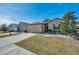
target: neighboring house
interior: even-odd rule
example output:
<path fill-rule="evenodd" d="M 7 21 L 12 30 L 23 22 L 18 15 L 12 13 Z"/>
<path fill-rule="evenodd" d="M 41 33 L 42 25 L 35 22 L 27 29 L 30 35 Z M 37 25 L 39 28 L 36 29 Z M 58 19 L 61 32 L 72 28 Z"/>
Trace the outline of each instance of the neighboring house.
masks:
<path fill-rule="evenodd" d="M 20 29 L 19 28 L 18 24 L 12 24 L 8 26 L 8 31 L 11 31 L 16 32 Z"/>
<path fill-rule="evenodd" d="M 28 23 L 22 22 L 18 23 L 20 24 L 12 24 L 8 26 L 8 31 L 21 32 L 27 31 L 28 25 Z"/>
<path fill-rule="evenodd" d="M 27 31 L 28 27 L 28 23 L 22 22 L 20 22 L 19 25 L 19 30 L 20 32 L 24 32 Z"/>
<path fill-rule="evenodd" d="M 79 32 L 79 21 L 76 25 L 76 30 L 78 34 Z"/>
<path fill-rule="evenodd" d="M 61 27 L 60 23 L 63 21 L 63 20 L 59 18 L 56 18 L 52 20 L 46 19 L 41 23 L 37 23 L 29 24 L 28 27 L 28 32 L 39 32 L 37 33 L 44 32 L 48 32 L 50 30 L 56 29 L 60 29 Z M 48 22 L 48 20 L 49 20 L 49 21 Z"/>

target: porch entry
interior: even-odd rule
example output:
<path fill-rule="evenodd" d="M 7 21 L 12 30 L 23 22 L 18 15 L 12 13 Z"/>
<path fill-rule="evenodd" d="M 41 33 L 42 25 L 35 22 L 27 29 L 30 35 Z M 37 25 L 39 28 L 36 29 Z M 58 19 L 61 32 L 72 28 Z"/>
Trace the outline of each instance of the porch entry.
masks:
<path fill-rule="evenodd" d="M 45 32 L 48 32 L 48 23 L 46 23 L 45 25 L 44 23 L 45 29 L 44 33 Z"/>

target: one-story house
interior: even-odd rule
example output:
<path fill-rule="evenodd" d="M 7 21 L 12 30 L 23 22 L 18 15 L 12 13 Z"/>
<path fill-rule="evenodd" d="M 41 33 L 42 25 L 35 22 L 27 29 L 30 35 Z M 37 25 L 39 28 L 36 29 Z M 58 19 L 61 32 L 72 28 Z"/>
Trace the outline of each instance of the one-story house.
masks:
<path fill-rule="evenodd" d="M 29 24 L 28 27 L 28 32 L 35 32 L 39 33 L 44 32 L 48 32 L 50 30 L 56 29 L 60 29 L 61 28 L 61 24 L 60 24 L 63 20 L 59 18 L 55 18 L 55 19 L 45 22 L 45 21 L 41 23 L 37 23 Z"/>

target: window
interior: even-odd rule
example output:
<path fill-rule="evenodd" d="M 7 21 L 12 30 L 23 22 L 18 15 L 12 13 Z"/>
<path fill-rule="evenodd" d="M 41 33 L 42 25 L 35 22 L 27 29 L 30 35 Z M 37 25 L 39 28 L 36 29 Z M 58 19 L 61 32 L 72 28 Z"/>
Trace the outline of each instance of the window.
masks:
<path fill-rule="evenodd" d="M 53 29 L 60 29 L 60 24 L 53 24 Z"/>

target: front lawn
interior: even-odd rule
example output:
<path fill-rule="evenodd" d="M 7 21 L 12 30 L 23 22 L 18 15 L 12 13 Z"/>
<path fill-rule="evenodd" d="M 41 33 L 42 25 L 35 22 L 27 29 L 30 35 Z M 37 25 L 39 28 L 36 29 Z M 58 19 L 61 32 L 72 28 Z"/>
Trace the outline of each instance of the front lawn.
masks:
<path fill-rule="evenodd" d="M 21 47 L 33 52 L 40 55 L 60 55 L 63 54 L 61 55 L 65 54 L 64 55 L 68 54 L 66 55 L 75 54 L 79 54 L 79 42 L 77 40 L 65 38 L 57 37 L 48 37 L 40 35 L 36 35 L 36 36 L 31 37 L 22 41 L 20 41 L 16 43 L 15 44 Z"/>

